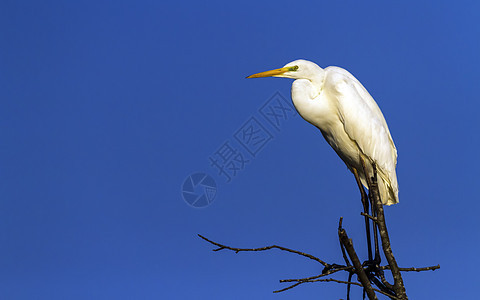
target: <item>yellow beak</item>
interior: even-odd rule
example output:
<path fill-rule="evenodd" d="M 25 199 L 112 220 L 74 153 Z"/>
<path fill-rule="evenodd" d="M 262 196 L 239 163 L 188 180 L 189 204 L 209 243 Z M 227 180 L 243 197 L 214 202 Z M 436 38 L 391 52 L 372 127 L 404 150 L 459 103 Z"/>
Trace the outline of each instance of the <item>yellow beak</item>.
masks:
<path fill-rule="evenodd" d="M 254 74 L 247 77 L 245 78 L 253 78 L 270 77 L 280 75 L 288 71 L 291 71 L 291 68 L 287 67 L 283 67 L 285 68 L 281 68 L 267 71 L 259 73 Z"/>

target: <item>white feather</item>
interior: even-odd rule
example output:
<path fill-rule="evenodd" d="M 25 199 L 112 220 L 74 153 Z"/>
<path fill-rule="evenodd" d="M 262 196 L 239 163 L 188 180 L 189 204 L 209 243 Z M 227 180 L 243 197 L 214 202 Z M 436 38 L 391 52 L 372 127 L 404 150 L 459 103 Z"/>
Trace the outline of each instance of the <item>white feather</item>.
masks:
<path fill-rule="evenodd" d="M 356 169 L 364 186 L 367 187 L 366 176 L 373 176 L 371 162 L 376 162 L 379 178 L 378 182 L 380 194 L 383 203 L 389 205 L 398 203 L 398 187 L 396 173 L 397 151 L 382 112 L 372 97 L 357 79 L 347 71 L 338 67 L 330 67 L 323 69 L 312 62 L 304 60 L 296 60 L 281 68 L 252 75 L 247 78 L 264 77 L 283 77 L 297 79 L 293 82 L 291 93 L 293 103 L 299 113 L 304 119 L 318 128 L 330 145 L 345 163 L 350 170 Z M 361 156 L 366 161 L 368 175 L 363 170 L 360 160 Z"/>

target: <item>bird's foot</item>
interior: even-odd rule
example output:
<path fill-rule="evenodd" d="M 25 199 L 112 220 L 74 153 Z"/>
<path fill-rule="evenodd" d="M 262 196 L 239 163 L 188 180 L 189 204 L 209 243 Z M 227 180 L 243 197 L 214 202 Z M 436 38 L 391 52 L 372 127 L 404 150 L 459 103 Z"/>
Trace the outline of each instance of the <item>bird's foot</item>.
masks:
<path fill-rule="evenodd" d="M 380 269 L 380 260 L 374 259 L 372 260 L 368 260 L 364 261 L 362 265 L 364 269 L 367 274 L 369 273 L 376 274 L 378 271 L 382 271 Z"/>

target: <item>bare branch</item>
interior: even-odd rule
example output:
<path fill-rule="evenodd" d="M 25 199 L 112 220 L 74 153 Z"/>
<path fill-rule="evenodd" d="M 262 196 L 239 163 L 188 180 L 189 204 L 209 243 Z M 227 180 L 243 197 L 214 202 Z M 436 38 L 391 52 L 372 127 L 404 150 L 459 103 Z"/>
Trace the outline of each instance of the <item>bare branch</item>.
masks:
<path fill-rule="evenodd" d="M 364 216 L 374 221 L 375 222 L 377 222 L 377 218 L 363 212 L 359 213 L 363 216 Z"/>
<path fill-rule="evenodd" d="M 282 289 L 273 291 L 273 293 L 278 293 L 286 291 L 295 287 L 299 285 L 307 282 L 312 282 L 310 281 L 301 281 Z"/>
<path fill-rule="evenodd" d="M 314 276 L 302 278 L 290 279 L 284 279 L 278 280 L 282 283 L 287 282 L 291 282 L 308 281 L 316 279 L 330 275 L 336 273 L 340 271 L 344 271 L 348 272 L 353 271 L 353 266 L 347 266 L 345 267 L 344 267 L 332 269 L 324 273 Z M 440 264 L 435 266 L 423 267 L 419 268 L 413 267 L 405 268 L 399 267 L 400 272 L 415 272 L 430 271 L 434 271 L 438 269 L 440 269 Z M 390 266 L 386 265 L 384 266 L 380 266 L 379 265 L 378 270 L 389 270 Z M 387 287 L 389 286 L 384 283 Z"/>
<path fill-rule="evenodd" d="M 279 281 L 281 282 L 290 282 L 307 281 L 311 280 L 316 279 L 330 275 L 340 271 L 352 271 L 353 269 L 352 265 L 347 267 L 343 267 L 330 270 L 325 273 L 320 274 L 315 276 L 305 278 L 293 279 L 283 279 Z"/>
<path fill-rule="evenodd" d="M 220 248 L 214 249 L 212 250 L 215 251 L 219 251 L 225 249 L 232 250 L 230 251 L 235 251 L 236 253 L 240 252 L 253 251 L 264 251 L 276 248 L 277 249 L 288 252 L 293 253 L 309 258 L 318 262 L 321 264 L 325 267 L 329 266 L 329 264 L 328 264 L 322 260 L 310 254 L 287 248 L 281 246 L 273 245 L 265 247 L 257 248 L 236 248 L 228 246 L 212 241 L 205 237 L 199 234 L 198 235 L 199 237 L 212 244 L 219 247 Z"/>
<path fill-rule="evenodd" d="M 413 267 L 407 268 L 403 268 L 399 267 L 399 271 L 408 272 L 412 272 L 412 271 L 416 272 L 427 271 L 434 271 L 438 269 L 440 269 L 440 265 L 436 265 L 436 266 L 423 267 L 419 268 Z M 382 266 L 379 268 L 384 270 L 386 269 L 390 269 L 390 266 L 388 265 L 384 266 Z"/>
<path fill-rule="evenodd" d="M 218 247 L 212 251 L 230 250 L 236 253 L 241 252 L 264 251 L 272 249 L 277 249 L 309 258 L 323 265 L 324 269 L 321 274 L 304 278 L 294 279 L 281 279 L 280 283 L 293 283 L 289 286 L 273 292 L 276 293 L 283 292 L 305 283 L 318 282 L 335 282 L 347 285 L 347 300 L 350 300 L 350 289 L 351 285 L 363 287 L 363 297 L 366 293 L 369 299 L 377 299 L 375 292 L 383 294 L 392 299 L 408 300 L 401 272 L 410 272 L 433 271 L 439 269 L 440 265 L 418 268 L 414 267 L 404 268 L 399 267 L 393 255 L 386 225 L 383 207 L 378 188 L 376 164 L 372 162 L 373 177 L 370 176 L 365 165 L 365 161 L 361 157 L 361 163 L 365 174 L 369 192 L 368 199 L 357 172 L 354 168 L 354 174 L 361 193 L 364 212 L 360 214 L 365 217 L 365 223 L 368 251 L 368 260 L 361 263 L 354 248 L 353 243 L 342 226 L 343 218 L 339 219 L 338 233 L 341 251 L 346 265 L 330 264 L 310 254 L 276 245 L 258 248 L 235 248 L 215 242 L 199 234 L 200 238 Z M 348 272 L 348 282 L 331 278 L 322 278 L 340 271 Z M 388 265 L 380 266 L 381 261 L 379 249 L 378 234 L 381 238 L 381 243 Z M 370 237 L 370 223 L 372 221 L 375 246 L 375 259 L 372 260 L 372 245 Z M 384 276 L 384 270 L 390 270 L 393 276 L 394 284 L 389 283 Z M 360 283 L 352 281 L 352 277 L 355 273 Z M 371 213 L 367 207 L 371 206 Z M 374 288 L 372 284 L 379 288 Z M 370 203 L 366 202 L 369 198 Z"/>
<path fill-rule="evenodd" d="M 328 279 L 321 279 L 311 280 L 300 282 L 298 282 L 286 288 L 279 290 L 274 291 L 274 293 L 277 293 L 285 291 L 293 288 L 299 285 L 304 283 L 321 282 L 334 282 L 343 284 L 359 286 L 359 287 L 363 287 L 363 285 L 359 283 L 355 282 L 348 281 L 344 281 L 331 278 L 326 278 Z M 396 300 L 401 298 L 398 298 L 382 291 L 374 288 L 371 289 L 373 290 L 384 295 Z"/>
<path fill-rule="evenodd" d="M 338 232 L 339 238 L 344 246 L 352 262 L 355 269 L 355 273 L 356 273 L 370 300 L 377 299 L 377 298 L 368 278 L 358 257 L 354 249 L 352 240 L 348 238 L 348 236 L 346 232 L 343 228 L 339 228 Z"/>
<path fill-rule="evenodd" d="M 354 273 L 354 269 L 351 265 L 347 256 L 346 252 L 345 247 L 340 238 L 339 237 L 339 241 L 342 254 L 345 262 L 348 267 L 352 267 L 348 270 L 349 274 L 348 281 L 350 282 L 352 277 Z M 347 300 L 350 300 L 350 294 L 351 286 L 349 283 L 347 286 Z M 339 233 L 341 229 L 342 230 L 343 217 L 340 217 L 339 222 L 338 231 Z M 368 236 L 367 237 L 367 243 L 369 243 Z M 358 176 L 355 177 L 359 180 Z M 364 193 L 363 186 L 362 188 L 362 189 Z"/>
<path fill-rule="evenodd" d="M 351 265 L 347 256 L 346 251 L 345 253 L 345 248 L 341 240 L 339 239 L 341 250 L 344 260 L 346 264 L 346 266 L 350 267 Z M 340 217 L 339 222 L 338 231 L 342 230 L 343 217 Z M 353 271 L 353 268 L 352 269 Z"/>

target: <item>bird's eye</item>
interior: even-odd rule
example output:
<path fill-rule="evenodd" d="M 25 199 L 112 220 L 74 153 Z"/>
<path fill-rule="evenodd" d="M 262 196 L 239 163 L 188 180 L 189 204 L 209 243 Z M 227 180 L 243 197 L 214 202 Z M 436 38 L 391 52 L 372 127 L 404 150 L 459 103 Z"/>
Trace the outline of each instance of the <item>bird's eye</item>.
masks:
<path fill-rule="evenodd" d="M 290 71 L 297 71 L 299 67 L 296 65 L 292 67 L 289 67 L 288 70 Z"/>

